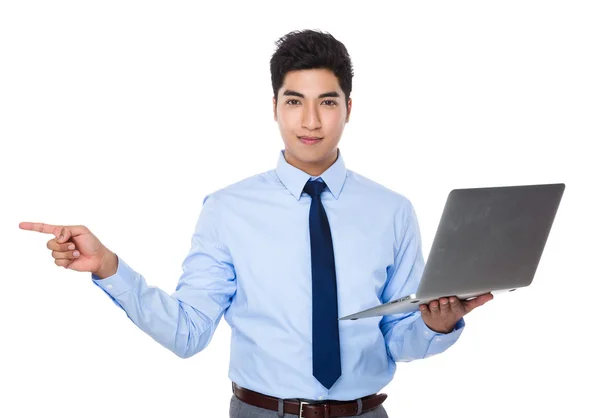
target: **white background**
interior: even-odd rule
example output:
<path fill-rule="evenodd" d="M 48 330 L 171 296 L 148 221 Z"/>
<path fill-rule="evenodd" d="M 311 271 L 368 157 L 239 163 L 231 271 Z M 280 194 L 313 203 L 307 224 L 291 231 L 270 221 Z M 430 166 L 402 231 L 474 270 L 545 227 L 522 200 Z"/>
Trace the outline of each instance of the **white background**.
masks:
<path fill-rule="evenodd" d="M 244 2 L 201 5 L 197 2 L 116 1 L 88 2 L 4 1 L 0 7 L 0 221 L 2 272 L 0 383 L 2 390 L 0 416 L 13 417 L 227 417 L 231 392 L 227 375 L 230 329 L 223 320 L 206 350 L 187 360 L 180 359 L 139 330 L 85 274 L 57 268 L 45 243 L 53 236 L 18 229 L 19 221 L 88 226 L 108 247 L 119 254 L 151 284 L 174 292 L 204 195 L 274 166 L 283 143 L 272 117 L 269 63 L 276 39 L 293 29 L 327 30 L 346 45 L 354 62 L 353 114 L 340 143 L 347 167 L 409 197 L 418 210 L 426 258 L 448 193 L 452 188 L 562 182 L 567 187 L 533 284 L 529 288 L 498 298 L 466 317 L 467 327 L 461 339 L 443 355 L 399 365 L 393 382 L 382 390 L 390 395 L 385 405 L 390 417 L 413 417 L 423 413 L 448 417 L 565 416 L 588 416 L 596 407 L 598 365 L 598 170 L 596 143 L 600 136 L 600 12 L 593 1 L 415 2 L 393 6 L 383 2 Z"/>

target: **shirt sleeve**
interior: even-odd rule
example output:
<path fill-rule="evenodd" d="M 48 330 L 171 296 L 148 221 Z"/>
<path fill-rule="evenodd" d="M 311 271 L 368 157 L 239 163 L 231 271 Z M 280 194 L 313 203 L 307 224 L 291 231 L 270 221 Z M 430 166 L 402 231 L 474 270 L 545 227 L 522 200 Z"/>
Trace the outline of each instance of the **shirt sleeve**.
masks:
<path fill-rule="evenodd" d="M 463 317 L 458 321 L 453 331 L 447 334 L 438 333 L 430 329 L 423 320 L 420 311 L 415 312 L 389 315 L 385 315 L 380 322 L 380 328 L 384 336 L 388 353 L 396 362 L 406 362 L 442 353 L 456 342 L 464 329 L 465 323 Z M 413 205 L 407 200 L 407 205 L 402 213 L 398 215 L 395 224 L 396 231 L 402 232 L 397 239 L 397 246 L 393 266 L 388 266 L 388 278 L 382 294 L 382 304 L 406 296 L 416 293 L 424 268 L 420 230 L 416 214 Z"/>
<path fill-rule="evenodd" d="M 144 277 L 129 266 L 122 258 L 118 256 L 118 267 L 115 274 L 102 280 L 92 273 L 92 282 L 103 290 L 118 307 L 122 308 L 132 322 L 156 341 L 182 358 L 188 358 L 203 350 L 209 343 L 224 312 L 229 307 L 236 290 L 236 277 L 231 255 L 219 236 L 219 214 L 218 201 L 215 195 L 207 195 L 204 200 L 191 241 L 191 248 L 182 265 L 183 272 L 173 293 L 169 294 L 159 288 L 148 285 Z"/>

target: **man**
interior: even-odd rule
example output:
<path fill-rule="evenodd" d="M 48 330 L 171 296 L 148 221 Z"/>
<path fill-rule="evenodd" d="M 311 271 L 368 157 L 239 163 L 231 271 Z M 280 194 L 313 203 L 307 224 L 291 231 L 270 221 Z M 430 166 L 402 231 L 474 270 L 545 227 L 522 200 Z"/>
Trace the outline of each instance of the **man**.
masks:
<path fill-rule="evenodd" d="M 464 303 L 451 296 L 421 306 L 419 312 L 340 322 L 337 318 L 415 292 L 423 270 L 421 239 L 415 211 L 408 199 L 346 168 L 338 144 L 351 112 L 352 63 L 344 45 L 329 34 L 310 30 L 292 32 L 279 39 L 271 63 L 274 114 L 284 143 L 276 168 L 253 176 L 206 196 L 176 290 L 170 295 L 158 288 L 148 286 L 143 276 L 105 246 L 84 226 L 58 226 L 26 222 L 19 227 L 56 235 L 47 245 L 58 266 L 92 273 L 92 282 L 103 290 L 140 329 L 182 358 L 192 357 L 208 345 L 223 315 L 232 328 L 230 375 L 233 392 L 229 417 L 335 417 L 339 416 L 388 417 L 382 404 L 387 395 L 378 392 L 392 380 L 397 362 L 405 362 L 441 353 L 457 341 L 464 327 L 464 315 L 492 298 L 491 293 Z"/>

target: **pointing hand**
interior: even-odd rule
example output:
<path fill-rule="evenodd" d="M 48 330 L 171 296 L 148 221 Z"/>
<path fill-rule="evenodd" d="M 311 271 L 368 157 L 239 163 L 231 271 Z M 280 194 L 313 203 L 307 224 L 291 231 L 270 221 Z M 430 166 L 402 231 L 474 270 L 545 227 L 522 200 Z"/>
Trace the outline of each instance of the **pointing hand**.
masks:
<path fill-rule="evenodd" d="M 42 233 L 52 234 L 56 237 L 48 241 L 47 248 L 52 250 L 52 256 L 55 260 L 55 264 L 75 271 L 97 273 L 99 272 L 106 273 L 114 268 L 116 272 L 116 255 L 103 245 L 95 235 L 86 227 L 81 225 L 71 226 L 52 225 L 41 223 L 23 222 L 19 224 L 20 229 L 34 231 Z M 111 270 L 110 274 L 115 274 Z"/>

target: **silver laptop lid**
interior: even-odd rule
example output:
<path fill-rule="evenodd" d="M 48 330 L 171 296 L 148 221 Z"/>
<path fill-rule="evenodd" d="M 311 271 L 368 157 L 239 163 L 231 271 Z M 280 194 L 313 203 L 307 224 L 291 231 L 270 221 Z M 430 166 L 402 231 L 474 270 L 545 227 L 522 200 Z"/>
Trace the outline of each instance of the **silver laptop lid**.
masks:
<path fill-rule="evenodd" d="M 454 189 L 449 193 L 416 296 L 420 298 L 443 295 L 482 293 L 494 290 L 517 288 L 527 286 L 532 282 L 565 188 L 565 183 L 460 189 Z"/>

